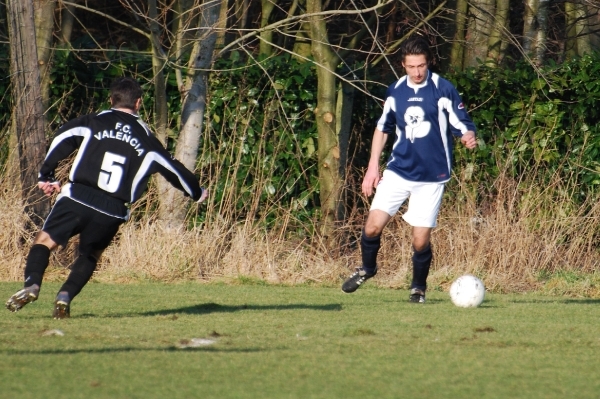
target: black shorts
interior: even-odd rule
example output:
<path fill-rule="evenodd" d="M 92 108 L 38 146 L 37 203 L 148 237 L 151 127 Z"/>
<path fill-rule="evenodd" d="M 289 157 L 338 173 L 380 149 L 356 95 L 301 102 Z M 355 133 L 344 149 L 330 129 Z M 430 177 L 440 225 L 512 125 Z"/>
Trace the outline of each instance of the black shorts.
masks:
<path fill-rule="evenodd" d="M 94 209 L 79 203 L 68 197 L 62 197 L 57 200 L 52 209 L 42 228 L 43 231 L 50 235 L 53 241 L 65 248 L 70 238 L 78 234 L 80 235 L 79 249 L 79 253 L 86 256 L 105 249 L 110 243 L 118 231 L 119 227 L 125 220 L 104 214 Z"/>

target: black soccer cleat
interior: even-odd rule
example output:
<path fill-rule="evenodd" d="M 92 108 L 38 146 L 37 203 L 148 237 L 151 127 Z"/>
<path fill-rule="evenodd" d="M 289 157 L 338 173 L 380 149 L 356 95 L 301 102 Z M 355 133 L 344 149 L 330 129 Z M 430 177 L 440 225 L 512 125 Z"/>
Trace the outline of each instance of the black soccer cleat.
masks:
<path fill-rule="evenodd" d="M 372 273 L 368 273 L 362 268 L 357 268 L 355 272 L 344 282 L 342 286 L 342 290 L 346 293 L 351 293 L 355 291 L 367 280 L 371 278 L 377 274 L 377 269 Z"/>
<path fill-rule="evenodd" d="M 409 302 L 414 303 L 425 303 L 426 298 L 425 297 L 425 291 L 417 288 L 413 288 L 410 292 L 409 298 Z"/>
<path fill-rule="evenodd" d="M 70 316 L 70 303 L 66 301 L 60 300 L 56 300 L 54 303 L 53 315 L 52 315 L 54 319 L 62 319 L 69 318 Z"/>
<path fill-rule="evenodd" d="M 58 293 L 54 303 L 53 316 L 54 319 L 64 319 L 70 317 L 70 303 L 71 301 L 69 295 L 66 291 L 62 291 Z"/>
<path fill-rule="evenodd" d="M 33 287 L 27 287 L 17 292 L 8 299 L 5 305 L 8 310 L 12 312 L 16 312 L 22 308 L 29 303 L 36 301 L 38 298 L 39 290 Z"/>

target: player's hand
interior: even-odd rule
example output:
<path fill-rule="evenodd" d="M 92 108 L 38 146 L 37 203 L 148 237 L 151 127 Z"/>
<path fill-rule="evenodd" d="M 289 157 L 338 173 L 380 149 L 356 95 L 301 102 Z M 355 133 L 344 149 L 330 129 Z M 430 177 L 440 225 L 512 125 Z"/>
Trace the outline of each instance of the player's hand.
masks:
<path fill-rule="evenodd" d="M 60 183 L 58 182 L 38 182 L 38 188 L 39 188 L 43 191 L 46 196 L 50 196 L 55 192 L 59 192 L 60 190 Z"/>
<path fill-rule="evenodd" d="M 370 196 L 374 193 L 374 189 L 378 184 L 380 180 L 380 174 L 378 168 L 368 168 L 363 180 L 362 185 L 362 192 L 366 197 Z"/>
<path fill-rule="evenodd" d="M 202 193 L 200 198 L 197 202 L 198 204 L 203 202 L 208 196 L 208 190 L 204 188 L 202 188 Z"/>
<path fill-rule="evenodd" d="M 475 137 L 475 133 L 472 131 L 468 131 L 461 136 L 461 141 L 466 148 L 471 149 L 475 148 L 477 146 L 477 142 Z"/>

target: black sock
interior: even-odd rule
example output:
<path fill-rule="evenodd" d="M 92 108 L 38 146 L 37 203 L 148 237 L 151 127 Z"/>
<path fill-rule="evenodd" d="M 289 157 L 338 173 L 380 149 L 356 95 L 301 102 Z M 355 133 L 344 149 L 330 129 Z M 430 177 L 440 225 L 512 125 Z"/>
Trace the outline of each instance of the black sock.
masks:
<path fill-rule="evenodd" d="M 368 273 L 374 273 L 377 267 L 377 263 L 376 263 L 378 252 L 380 248 L 381 244 L 381 237 L 380 235 L 373 237 L 367 237 L 363 229 L 361 237 L 361 249 L 362 255 L 363 269 Z"/>
<path fill-rule="evenodd" d="M 433 257 L 431 247 L 429 244 L 424 250 L 418 251 L 414 250 L 412 259 L 413 265 L 413 277 L 411 285 L 411 288 L 416 288 L 425 291 L 427 287 L 426 281 L 428 276 L 431 264 Z"/>
<path fill-rule="evenodd" d="M 76 261 L 71 266 L 71 271 L 66 282 L 63 285 L 59 291 L 59 292 L 66 291 L 68 294 L 71 301 L 83 288 L 91 278 L 96 268 L 97 260 L 94 256 L 86 256 L 80 255 Z"/>
<path fill-rule="evenodd" d="M 31 248 L 28 255 L 24 272 L 25 282 L 24 286 L 29 287 L 33 285 L 37 285 L 41 287 L 43 276 L 49 264 L 50 250 L 48 247 L 42 244 L 34 244 Z"/>

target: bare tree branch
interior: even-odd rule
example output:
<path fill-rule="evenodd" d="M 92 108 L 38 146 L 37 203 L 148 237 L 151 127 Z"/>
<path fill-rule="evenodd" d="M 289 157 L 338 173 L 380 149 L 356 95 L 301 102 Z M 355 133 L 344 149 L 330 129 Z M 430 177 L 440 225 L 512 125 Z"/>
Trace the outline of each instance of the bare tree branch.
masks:
<path fill-rule="evenodd" d="M 338 10 L 326 11 L 315 13 L 309 13 L 291 17 L 270 24 L 260 29 L 253 30 L 230 43 L 220 50 L 217 56 L 219 56 L 231 48 L 248 39 L 258 35 L 262 32 L 268 30 L 272 30 L 282 25 L 290 24 L 290 23 L 304 20 L 308 18 L 319 16 L 348 15 L 354 15 L 368 13 L 378 9 L 394 2 L 396 0 L 388 0 L 384 2 L 381 0 L 375 6 L 365 9 L 352 11 L 350 10 Z"/>
<path fill-rule="evenodd" d="M 103 17 L 115 23 L 123 26 L 128 28 L 151 40 L 150 34 L 125 22 L 113 17 L 110 15 L 86 6 L 68 1 L 62 0 L 63 4 L 77 8 L 82 9 L 89 12 Z"/>

